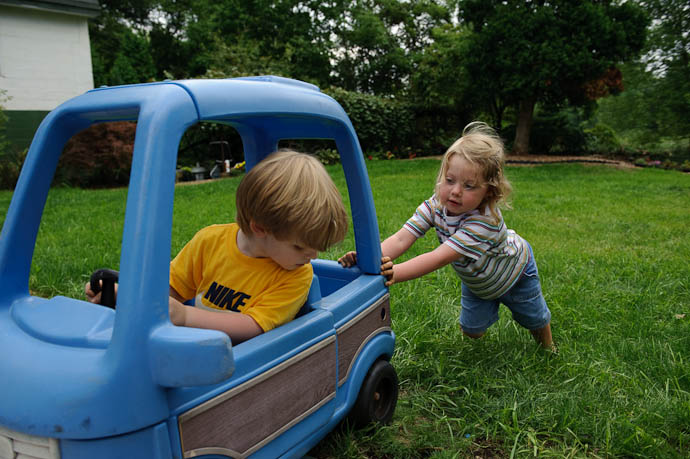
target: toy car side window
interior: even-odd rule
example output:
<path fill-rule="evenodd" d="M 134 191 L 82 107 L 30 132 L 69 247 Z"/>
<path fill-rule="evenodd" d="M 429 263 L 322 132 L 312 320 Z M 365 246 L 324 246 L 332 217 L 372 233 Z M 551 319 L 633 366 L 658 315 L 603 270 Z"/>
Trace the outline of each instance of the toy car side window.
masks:
<path fill-rule="evenodd" d="M 175 194 L 173 212 L 171 258 L 175 257 L 188 241 L 201 229 L 209 225 L 233 222 L 236 216 L 234 194 L 238 180 L 233 180 L 231 184 L 221 180 L 211 184 L 211 191 L 206 186 L 199 188 L 194 185 L 221 178 L 240 177 L 244 174 L 244 158 L 242 140 L 236 130 L 231 126 L 220 123 L 201 122 L 189 127 L 182 137 L 178 151 Z"/>
<path fill-rule="evenodd" d="M 340 153 L 334 140 L 332 139 L 281 139 L 278 144 L 278 148 L 283 148 L 292 149 L 310 154 L 317 157 L 325 166 L 337 187 L 342 197 L 345 208 L 348 215 L 348 232 L 343 242 L 335 245 L 323 252 L 319 252 L 319 259 L 332 260 L 336 260 L 342 255 L 344 247 L 354 247 L 354 238 L 352 228 L 351 208 L 349 202 L 349 195 L 344 172 L 340 162 Z"/>
<path fill-rule="evenodd" d="M 136 122 L 106 122 L 94 124 L 73 136 L 65 145 L 56 170 L 41 222 L 31 266 L 30 291 L 36 295 L 48 298 L 58 294 L 84 300 L 84 284 L 90 273 L 96 269 L 106 267 L 117 270 L 119 266 L 124 216 L 127 196 L 127 187 L 132 161 L 132 151 L 136 127 Z M 83 187 L 89 189 L 88 194 L 82 191 Z"/>

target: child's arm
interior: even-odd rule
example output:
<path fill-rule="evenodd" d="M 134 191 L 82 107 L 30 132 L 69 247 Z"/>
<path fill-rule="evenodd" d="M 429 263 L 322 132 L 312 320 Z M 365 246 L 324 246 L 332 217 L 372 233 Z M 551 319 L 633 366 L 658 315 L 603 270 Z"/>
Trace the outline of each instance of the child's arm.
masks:
<path fill-rule="evenodd" d="M 170 287 L 169 309 L 171 322 L 175 325 L 197 328 L 212 329 L 222 331 L 230 336 L 234 344 L 244 341 L 263 333 L 263 330 L 251 316 L 237 312 L 229 311 L 211 311 L 182 304 L 183 299 L 176 290 Z"/>
<path fill-rule="evenodd" d="M 381 247 L 382 254 L 384 257 L 388 257 L 392 260 L 394 260 L 404 253 L 413 245 L 417 238 L 409 231 L 403 227 L 395 233 L 382 242 Z"/>
<path fill-rule="evenodd" d="M 454 250 L 446 244 L 442 244 L 430 252 L 425 253 L 402 263 L 392 266 L 393 274 L 385 285 L 391 285 L 397 282 L 401 282 L 417 278 L 436 270 L 450 263 L 459 259 L 462 255 Z"/>
<path fill-rule="evenodd" d="M 382 270 L 384 270 L 384 265 L 395 259 L 405 252 L 416 240 L 415 236 L 404 228 L 402 228 L 397 232 L 390 236 L 381 244 L 382 258 Z M 355 251 L 350 251 L 338 259 L 338 262 L 344 267 L 350 267 L 356 264 L 357 260 L 357 255 Z"/>
<path fill-rule="evenodd" d="M 185 300 L 174 288 L 170 287 L 169 309 L 170 319 L 174 325 L 208 329 L 214 329 L 222 331 L 229 335 L 235 344 L 249 339 L 264 332 L 251 316 L 235 312 L 228 312 L 222 311 L 216 312 L 183 305 Z M 94 294 L 88 281 L 85 286 L 85 292 L 88 302 L 99 304 L 101 292 Z"/>
<path fill-rule="evenodd" d="M 381 261 L 381 273 L 387 280 L 385 283 L 386 287 L 392 285 L 395 281 L 393 278 L 394 275 L 393 260 L 405 252 L 416 241 L 416 237 L 404 228 L 401 228 L 398 232 L 388 237 L 381 245 L 382 256 Z M 343 267 L 350 267 L 357 263 L 357 252 L 351 251 L 339 258 L 338 261 Z"/>

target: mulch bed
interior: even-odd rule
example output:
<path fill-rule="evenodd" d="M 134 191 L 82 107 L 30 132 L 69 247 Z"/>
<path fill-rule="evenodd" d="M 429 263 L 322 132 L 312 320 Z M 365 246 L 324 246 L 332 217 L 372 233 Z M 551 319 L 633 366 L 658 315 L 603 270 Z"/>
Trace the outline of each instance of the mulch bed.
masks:
<path fill-rule="evenodd" d="M 506 164 L 513 166 L 533 166 L 554 163 L 579 163 L 597 165 L 608 165 L 626 169 L 636 167 L 631 163 L 626 161 L 594 156 L 565 156 L 543 155 L 506 155 Z M 430 158 L 442 160 L 442 155 L 436 156 L 419 157 L 418 159 Z"/>
<path fill-rule="evenodd" d="M 632 163 L 625 161 L 606 158 L 593 156 L 562 156 L 540 155 L 508 155 L 506 158 L 506 164 L 519 166 L 522 165 L 526 166 L 553 163 L 569 163 L 600 164 L 609 165 L 622 168 L 632 168 L 636 167 Z"/>

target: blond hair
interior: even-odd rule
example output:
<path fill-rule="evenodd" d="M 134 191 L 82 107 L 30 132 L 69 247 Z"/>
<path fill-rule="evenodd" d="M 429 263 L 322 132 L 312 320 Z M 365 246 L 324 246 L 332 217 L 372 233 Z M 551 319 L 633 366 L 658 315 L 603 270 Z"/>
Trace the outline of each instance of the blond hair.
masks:
<path fill-rule="evenodd" d="M 249 235 L 253 234 L 249 223 L 254 222 L 279 240 L 295 239 L 311 248 L 322 251 L 344 239 L 347 229 L 347 215 L 340 194 L 328 173 L 319 160 L 312 156 L 290 150 L 280 150 L 265 158 L 249 171 L 240 183 L 236 195 L 237 221 L 242 231 Z"/>
<path fill-rule="evenodd" d="M 503 142 L 494 129 L 482 122 L 472 122 L 465 127 L 461 137 L 450 146 L 444 155 L 437 179 L 436 188 L 436 194 L 439 195 L 439 188 L 448 170 L 450 159 L 457 155 L 478 167 L 483 181 L 488 187 L 484 199 L 480 205 L 481 209 L 488 205 L 494 217 L 498 218 L 497 208 L 501 204 L 510 207 L 506 200 L 513 189 L 504 174 L 505 153 Z"/>

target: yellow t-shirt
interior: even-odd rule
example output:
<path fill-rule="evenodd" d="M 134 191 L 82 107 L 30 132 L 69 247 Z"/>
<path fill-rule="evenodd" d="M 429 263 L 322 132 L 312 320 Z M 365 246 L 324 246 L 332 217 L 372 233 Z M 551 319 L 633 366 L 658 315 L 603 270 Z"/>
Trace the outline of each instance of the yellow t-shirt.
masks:
<path fill-rule="evenodd" d="M 235 223 L 214 225 L 202 229 L 187 243 L 170 264 L 170 284 L 185 300 L 195 298 L 195 306 L 209 309 L 235 311 L 251 316 L 264 331 L 268 331 L 293 319 L 306 300 L 313 276 L 313 270 L 310 263 L 291 271 L 286 270 L 269 258 L 255 258 L 244 255 L 237 247 L 237 237 L 239 226 Z"/>

